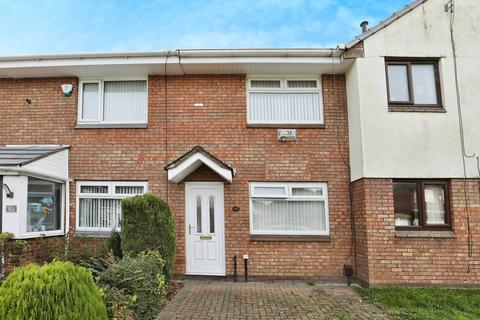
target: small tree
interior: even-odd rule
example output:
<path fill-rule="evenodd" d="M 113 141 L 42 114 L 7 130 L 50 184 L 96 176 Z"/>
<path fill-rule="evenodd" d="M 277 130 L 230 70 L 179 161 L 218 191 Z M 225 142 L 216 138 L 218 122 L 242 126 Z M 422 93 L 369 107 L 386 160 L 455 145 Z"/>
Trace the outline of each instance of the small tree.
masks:
<path fill-rule="evenodd" d="M 107 313 L 101 292 L 96 286 L 91 273 L 82 267 L 75 266 L 69 262 L 54 262 L 41 266 L 33 264 L 17 269 L 10 274 L 0 288 L 0 319 L 10 320 L 25 319 L 47 320 L 56 319 L 88 320 L 92 319 L 107 320 Z"/>
<path fill-rule="evenodd" d="M 134 256 L 143 251 L 148 250 L 157 250 L 165 261 L 164 273 L 168 282 L 171 279 L 176 250 L 176 229 L 174 217 L 168 205 L 158 197 L 151 194 L 146 194 L 122 200 L 121 242 L 122 249 L 125 254 Z"/>

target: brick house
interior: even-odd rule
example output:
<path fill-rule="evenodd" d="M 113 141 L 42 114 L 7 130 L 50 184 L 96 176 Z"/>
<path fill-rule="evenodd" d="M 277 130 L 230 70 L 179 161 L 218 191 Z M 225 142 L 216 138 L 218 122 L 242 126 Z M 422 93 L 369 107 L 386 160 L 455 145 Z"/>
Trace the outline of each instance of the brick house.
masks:
<path fill-rule="evenodd" d="M 232 276 L 234 256 L 248 256 L 250 275 L 260 277 L 345 279 L 345 265 L 352 266 L 359 281 L 367 285 L 398 284 L 478 285 L 480 196 L 476 158 L 463 157 L 461 146 L 465 145 L 467 155 L 480 149 L 473 119 L 480 114 L 475 109 L 478 93 L 462 83 L 478 82 L 478 54 L 471 49 L 478 25 L 474 12 L 479 10 L 472 0 L 455 5 L 458 58 L 447 44 L 451 14 L 445 11 L 443 0 L 417 1 L 344 46 L 334 49 L 183 50 L 162 52 L 0 57 L 0 135 L 1 229 L 29 242 L 25 260 L 33 258 L 40 236 L 59 238 L 69 231 L 95 238 L 107 237 L 112 228 L 120 227 L 120 199 L 151 191 L 169 203 L 176 217 L 178 246 L 175 274 L 184 275 Z M 458 66 L 459 97 L 464 100 L 464 136 L 460 135 L 454 63 Z"/>

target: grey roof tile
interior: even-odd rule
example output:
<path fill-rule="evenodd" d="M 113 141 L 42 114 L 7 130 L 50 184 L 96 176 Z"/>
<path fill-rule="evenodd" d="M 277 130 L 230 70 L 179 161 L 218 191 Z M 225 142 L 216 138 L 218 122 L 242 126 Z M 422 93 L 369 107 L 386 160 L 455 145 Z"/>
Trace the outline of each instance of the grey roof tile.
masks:
<path fill-rule="evenodd" d="M 348 49 L 352 47 L 379 31 L 386 27 L 395 21 L 413 10 L 417 7 L 429 0 L 416 0 L 408 5 L 404 8 L 394 13 L 388 18 L 382 21 L 375 26 L 369 29 L 365 32 L 357 36 L 349 42 L 345 44 L 345 48 Z"/>
<path fill-rule="evenodd" d="M 0 166 L 22 166 L 45 157 L 47 156 L 66 149 L 70 146 L 54 145 L 27 145 L 25 146 L 8 146 L 0 148 Z"/>

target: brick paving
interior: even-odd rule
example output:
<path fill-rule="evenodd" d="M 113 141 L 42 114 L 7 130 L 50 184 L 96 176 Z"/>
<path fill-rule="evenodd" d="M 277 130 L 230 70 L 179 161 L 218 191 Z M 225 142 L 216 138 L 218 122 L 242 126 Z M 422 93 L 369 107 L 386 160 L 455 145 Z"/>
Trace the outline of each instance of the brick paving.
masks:
<path fill-rule="evenodd" d="M 174 298 L 161 313 L 156 320 L 169 319 L 193 319 L 197 320 L 230 319 L 236 320 L 245 319 L 341 319 L 388 319 L 388 317 L 377 308 L 361 300 L 350 287 L 342 286 L 336 286 L 323 284 L 313 286 L 300 282 L 260 282 L 238 283 L 218 281 L 203 281 L 189 280 Z"/>

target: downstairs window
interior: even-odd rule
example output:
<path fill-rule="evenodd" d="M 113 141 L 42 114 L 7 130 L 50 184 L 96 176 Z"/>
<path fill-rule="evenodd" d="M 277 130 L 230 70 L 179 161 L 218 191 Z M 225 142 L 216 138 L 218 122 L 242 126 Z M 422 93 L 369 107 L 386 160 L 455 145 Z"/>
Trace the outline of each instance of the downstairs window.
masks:
<path fill-rule="evenodd" d="M 143 194 L 147 192 L 147 182 L 121 182 L 117 181 L 113 182 L 107 181 L 83 181 L 77 183 L 77 230 L 84 231 L 110 232 L 114 228 L 119 229 L 121 218 L 121 200 L 127 198 Z"/>
<path fill-rule="evenodd" d="M 448 182 L 435 180 L 431 181 L 427 180 L 394 180 L 393 185 L 394 206 L 395 218 L 395 225 L 397 229 L 450 229 L 450 219 L 448 195 Z"/>
<path fill-rule="evenodd" d="M 58 231 L 62 229 L 62 206 L 63 208 L 62 184 L 50 181 L 28 177 L 28 184 L 27 215 L 27 223 L 26 228 L 28 233 L 52 231 Z"/>
<path fill-rule="evenodd" d="M 326 183 L 250 183 L 250 216 L 251 234 L 256 235 L 329 235 L 327 187 Z"/>

